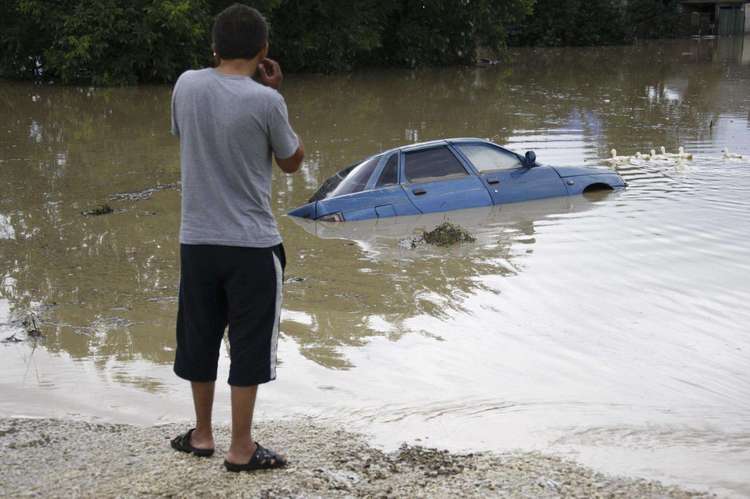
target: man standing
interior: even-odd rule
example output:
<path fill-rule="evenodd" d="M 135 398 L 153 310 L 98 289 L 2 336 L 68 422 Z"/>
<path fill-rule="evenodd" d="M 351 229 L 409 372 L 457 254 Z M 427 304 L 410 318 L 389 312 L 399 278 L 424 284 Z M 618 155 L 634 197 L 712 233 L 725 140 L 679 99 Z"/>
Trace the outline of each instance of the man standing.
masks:
<path fill-rule="evenodd" d="M 258 10 L 236 3 L 216 16 L 212 32 L 214 53 L 219 61 L 218 67 L 184 72 L 175 84 L 172 99 L 172 132 L 180 138 L 182 200 L 180 240 L 181 272 L 174 373 L 191 382 L 197 426 L 172 440 L 172 448 L 200 456 L 211 456 L 214 451 L 211 417 L 219 353 L 224 330 L 228 326 L 232 415 L 232 441 L 223 465 L 231 472 L 285 466 L 285 458 L 254 442 L 250 434 L 257 386 L 276 378 L 276 354 L 285 256 L 281 238 L 271 208 L 272 155 L 285 174 L 298 171 L 305 153 L 301 142 L 289 124 L 286 104 L 279 91 L 283 76 L 279 65 L 266 57 L 268 50 L 268 26 Z M 251 78 L 257 74 L 259 84 Z"/>

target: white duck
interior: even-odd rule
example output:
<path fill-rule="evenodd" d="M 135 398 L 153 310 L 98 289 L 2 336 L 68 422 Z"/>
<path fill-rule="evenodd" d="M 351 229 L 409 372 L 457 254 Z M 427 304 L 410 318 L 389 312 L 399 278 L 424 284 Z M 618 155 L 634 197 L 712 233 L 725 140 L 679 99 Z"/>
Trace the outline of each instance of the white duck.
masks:
<path fill-rule="evenodd" d="M 629 161 L 630 157 L 626 156 L 618 156 L 616 149 L 611 149 L 611 157 L 604 160 L 604 162 L 615 166 Z"/>
<path fill-rule="evenodd" d="M 657 154 L 655 149 L 651 149 L 650 152 L 649 158 L 647 158 L 651 161 L 654 161 L 662 159 L 664 159 L 662 156 Z"/>
<path fill-rule="evenodd" d="M 656 152 L 652 149 L 649 153 L 643 154 L 639 152 L 638 151 L 634 157 L 634 159 L 645 161 L 649 161 L 656 156 Z"/>
<path fill-rule="evenodd" d="M 662 145 L 661 149 L 662 151 L 662 155 L 666 158 L 682 160 L 686 159 L 688 160 L 692 160 L 694 155 L 686 153 L 685 154 L 684 147 L 680 146 L 677 153 L 667 153 L 665 148 Z"/>
<path fill-rule="evenodd" d="M 723 153 L 723 158 L 726 159 L 744 159 L 744 156 L 740 154 L 735 153 L 731 153 L 728 148 L 724 148 Z"/>
<path fill-rule="evenodd" d="M 680 146 L 678 150 L 679 155 L 680 159 L 694 160 L 693 159 L 693 154 L 691 153 L 686 153 L 684 149 L 684 147 Z"/>

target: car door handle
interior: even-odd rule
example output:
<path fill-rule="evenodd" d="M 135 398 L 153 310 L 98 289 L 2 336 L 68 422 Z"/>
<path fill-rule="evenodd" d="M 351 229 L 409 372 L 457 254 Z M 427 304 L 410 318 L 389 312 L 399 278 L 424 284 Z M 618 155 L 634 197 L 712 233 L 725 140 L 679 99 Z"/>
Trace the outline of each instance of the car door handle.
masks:
<path fill-rule="evenodd" d="M 413 189 L 412 191 L 414 195 L 418 196 L 426 194 L 426 190 L 419 188 L 415 188 L 417 189 Z"/>
<path fill-rule="evenodd" d="M 488 178 L 487 183 L 491 185 L 499 184 L 501 182 L 497 179 L 489 179 Z"/>

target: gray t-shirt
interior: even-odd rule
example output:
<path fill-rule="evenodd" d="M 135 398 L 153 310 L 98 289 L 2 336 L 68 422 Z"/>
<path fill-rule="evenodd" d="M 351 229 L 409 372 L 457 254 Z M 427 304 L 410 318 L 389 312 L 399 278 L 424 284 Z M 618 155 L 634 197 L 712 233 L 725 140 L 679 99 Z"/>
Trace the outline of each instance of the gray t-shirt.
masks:
<path fill-rule="evenodd" d="M 251 247 L 272 247 L 282 242 L 271 207 L 272 153 L 283 159 L 292 156 L 300 144 L 288 121 L 286 104 L 281 94 L 244 76 L 223 74 L 212 68 L 184 72 L 176 82 L 172 97 L 172 133 L 180 137 L 182 200 L 180 242 L 184 244 L 208 244 Z"/>

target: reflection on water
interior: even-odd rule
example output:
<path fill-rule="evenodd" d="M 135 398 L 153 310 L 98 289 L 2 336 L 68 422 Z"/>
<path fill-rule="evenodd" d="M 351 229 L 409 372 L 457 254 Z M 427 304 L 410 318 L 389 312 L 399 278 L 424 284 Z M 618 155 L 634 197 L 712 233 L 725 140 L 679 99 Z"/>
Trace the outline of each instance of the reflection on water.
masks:
<path fill-rule="evenodd" d="M 310 358 L 324 365 L 342 367 L 350 365 L 337 352 L 341 345 L 359 345 L 375 334 L 397 339 L 410 329 L 405 323 L 414 316 L 423 315 L 445 320 L 457 312 L 464 312 L 464 298 L 482 290 L 492 291 L 479 280 L 479 276 L 508 276 L 523 271 L 524 259 L 534 252 L 535 223 L 549 216 L 588 209 L 593 203 L 581 197 L 576 197 L 420 216 L 373 220 L 343 224 L 314 222 L 297 218 L 289 219 L 317 238 L 341 240 L 343 244 L 332 245 L 324 254 L 307 254 L 305 280 L 287 287 L 287 333 L 304 345 L 303 350 Z M 476 244 L 455 246 L 449 249 L 424 247 L 412 248 L 410 242 L 423 231 L 432 229 L 446 220 L 459 224 L 477 239 Z"/>
<path fill-rule="evenodd" d="M 267 416 L 308 414 L 365 429 L 386 445 L 420 437 L 451 448 L 508 449 L 516 446 L 556 451 L 611 471 L 665 479 L 737 494 L 750 494 L 749 341 L 750 265 L 746 256 L 750 237 L 750 162 L 722 160 L 723 147 L 750 156 L 750 38 L 729 39 L 650 43 L 632 47 L 518 50 L 506 66 L 410 71 L 382 71 L 333 76 L 289 76 L 284 89 L 295 127 L 305 140 L 308 156 L 301 174 L 274 178 L 274 202 L 289 255 L 278 381 L 264 389 L 261 410 Z M 178 270 L 177 243 L 179 208 L 177 143 L 168 133 L 169 87 L 113 89 L 69 88 L 3 82 L 0 89 L 0 338 L 21 333 L 24 316 L 32 311 L 42 319 L 43 340 L 0 343 L 0 414 L 79 415 L 145 422 L 184 418 L 191 408 L 185 388 L 171 373 Z M 683 146 L 697 157 L 684 165 L 640 161 L 619 170 L 631 187 L 597 200 L 569 198 L 436 215 L 335 225 L 292 220 L 282 214 L 305 201 L 338 168 L 378 151 L 405 143 L 449 136 L 483 136 L 521 151 L 535 149 L 541 163 L 595 165 L 615 147 L 620 154 Z M 450 248 L 411 247 L 403 242 L 446 218 L 467 227 L 478 241 Z M 116 211 L 99 217 L 80 214 L 106 202 Z M 226 387 L 219 387 L 218 419 L 226 419 Z M 220 378 L 226 377 L 227 359 L 222 360 Z"/>

